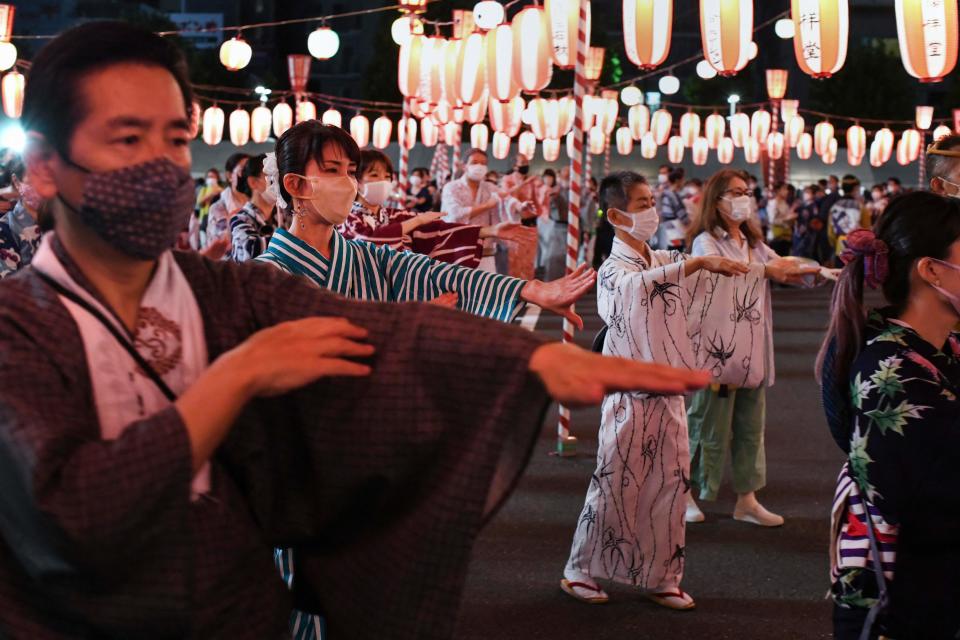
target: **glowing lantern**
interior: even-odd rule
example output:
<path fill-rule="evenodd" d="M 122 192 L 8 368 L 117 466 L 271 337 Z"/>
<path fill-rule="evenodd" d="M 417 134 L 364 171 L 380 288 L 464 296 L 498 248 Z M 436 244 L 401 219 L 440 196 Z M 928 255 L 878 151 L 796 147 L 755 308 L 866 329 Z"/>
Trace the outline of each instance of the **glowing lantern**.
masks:
<path fill-rule="evenodd" d="M 863 154 L 858 155 L 853 152 L 853 150 L 848 147 L 847 150 L 847 161 L 849 165 L 854 166 L 859 166 L 862 162 L 864 158 Z"/>
<path fill-rule="evenodd" d="M 384 149 L 389 145 L 392 132 L 392 121 L 383 114 L 373 122 L 373 131 L 372 136 L 373 146 L 378 149 Z"/>
<path fill-rule="evenodd" d="M 917 160 L 919 156 L 921 147 L 921 133 L 915 129 L 907 129 L 902 134 L 901 139 L 906 148 L 910 162 Z"/>
<path fill-rule="evenodd" d="M 421 65 L 423 59 L 423 49 L 426 36 L 420 35 L 412 35 L 407 42 L 401 45 L 398 60 L 398 86 L 402 95 L 406 97 L 417 97 L 420 85 Z"/>
<path fill-rule="evenodd" d="M 400 11 L 406 13 L 411 13 L 416 14 L 424 12 L 427 0 L 400 0 L 398 4 L 400 5 Z"/>
<path fill-rule="evenodd" d="M 229 121 L 229 130 L 231 142 L 236 146 L 242 146 L 249 142 L 250 136 L 250 113 L 241 108 L 237 108 L 230 114 Z"/>
<path fill-rule="evenodd" d="M 438 60 L 441 70 L 441 98 L 440 103 L 444 101 L 451 105 L 456 105 L 458 101 L 458 88 L 459 78 L 457 74 L 457 69 L 460 56 L 460 50 L 463 45 L 463 41 L 458 39 L 448 40 L 443 46 L 442 52 L 443 60 Z"/>
<path fill-rule="evenodd" d="M 398 124 L 398 142 L 400 146 L 409 150 L 415 146 L 417 134 L 417 122 L 415 118 L 409 117 L 403 117 Z"/>
<path fill-rule="evenodd" d="M 298 124 L 305 121 L 316 119 L 316 106 L 311 101 L 303 100 L 297 104 L 296 121 Z"/>
<path fill-rule="evenodd" d="M 616 143 L 618 152 L 622 155 L 630 155 L 633 149 L 633 140 L 631 132 L 628 127 L 620 127 L 616 132 Z"/>
<path fill-rule="evenodd" d="M 431 118 L 437 123 L 443 125 L 447 124 L 449 122 L 453 121 L 453 109 L 450 104 L 445 99 L 441 99 L 431 113 Z"/>
<path fill-rule="evenodd" d="M 630 85 L 621 90 L 620 97 L 622 103 L 626 106 L 631 107 L 643 103 L 643 92 L 638 87 Z"/>
<path fill-rule="evenodd" d="M 15 70 L 4 75 L 2 82 L 2 100 L 4 113 L 10 118 L 19 118 L 22 112 L 25 83 L 25 79 L 24 75 Z"/>
<path fill-rule="evenodd" d="M 262 105 L 253 109 L 250 117 L 251 121 L 250 128 L 250 138 L 253 142 L 258 144 L 266 142 L 270 134 L 272 122 L 272 113 L 270 109 Z"/>
<path fill-rule="evenodd" d="M 590 129 L 588 141 L 589 152 L 594 155 L 599 155 L 604 153 L 606 146 L 606 137 L 603 131 L 600 127 L 596 125 Z"/>
<path fill-rule="evenodd" d="M 200 122 L 202 114 L 202 111 L 198 102 L 193 101 L 191 105 L 190 116 L 190 123 L 188 135 L 191 139 L 196 138 L 200 131 Z M 5 103 L 3 108 L 7 110 L 6 102 L 7 96 L 4 96 Z M 19 111 L 17 116 L 8 116 L 11 117 L 19 117 Z"/>
<path fill-rule="evenodd" d="M 953 130 L 948 126 L 944 125 L 940 125 L 934 129 L 933 136 L 933 140 L 936 141 L 945 136 L 953 134 Z"/>
<path fill-rule="evenodd" d="M 883 165 L 884 163 L 882 157 L 882 151 L 879 144 L 876 138 L 871 145 L 870 150 L 870 165 L 875 168 Z"/>
<path fill-rule="evenodd" d="M 680 80 L 675 76 L 671 75 L 661 76 L 658 82 L 658 87 L 661 93 L 665 95 L 672 95 L 678 93 L 680 86 Z"/>
<path fill-rule="evenodd" d="M 777 131 L 773 131 L 767 137 L 766 142 L 767 152 L 771 159 L 778 160 L 783 156 L 784 146 L 784 138 L 783 134 Z"/>
<path fill-rule="evenodd" d="M 628 112 L 628 124 L 632 136 L 635 141 L 639 141 L 650 129 L 650 112 L 648 107 L 644 105 L 637 105 L 630 108 Z"/>
<path fill-rule="evenodd" d="M 575 147 L 574 132 L 571 131 L 566 137 L 566 145 L 565 143 L 567 158 L 572 158 L 576 155 L 574 147 Z"/>
<path fill-rule="evenodd" d="M 731 137 L 735 146 L 739 148 L 743 147 L 750 135 L 750 119 L 745 113 L 739 112 L 730 117 L 730 121 L 729 125 Z"/>
<path fill-rule="evenodd" d="M 473 13 L 476 26 L 481 29 L 486 30 L 491 30 L 504 22 L 505 16 L 504 6 L 494 0 L 483 0 L 474 6 Z"/>
<path fill-rule="evenodd" d="M 879 145 L 879 151 L 882 161 L 881 165 L 889 161 L 892 155 L 894 146 L 894 133 L 888 128 L 884 127 L 875 134 L 874 142 Z"/>
<path fill-rule="evenodd" d="M 664 62 L 670 50 L 672 28 L 673 4 L 672 0 L 623 0 L 623 27 L 625 51 L 630 61 L 643 70 L 651 70 Z"/>
<path fill-rule="evenodd" d="M 542 152 L 544 160 L 548 162 L 554 162 L 559 158 L 560 148 L 560 143 L 559 139 L 547 139 L 542 142 Z"/>
<path fill-rule="evenodd" d="M 753 0 L 701 0 L 700 7 L 702 45 L 705 58 L 721 76 L 732 76 L 745 67 L 750 58 L 750 52 L 753 35 Z"/>
<path fill-rule="evenodd" d="M 938 82 L 953 71 L 957 61 L 958 49 L 958 10 L 956 0 L 896 0 L 895 4 L 900 53 L 904 65 L 909 74 L 925 82 Z"/>
<path fill-rule="evenodd" d="M 480 100 L 486 86 L 486 80 L 484 58 L 484 36 L 479 33 L 473 33 L 464 40 L 460 48 L 457 66 L 457 97 L 464 104 L 468 105 Z"/>
<path fill-rule="evenodd" d="M 654 139 L 657 145 L 666 144 L 671 132 L 672 124 L 672 116 L 669 111 L 662 109 L 658 109 L 653 115 L 651 122 L 651 130 Z"/>
<path fill-rule="evenodd" d="M 563 69 L 573 69 L 576 59 L 576 46 L 578 35 L 580 0 L 545 0 L 545 12 L 551 38 L 552 58 L 555 65 Z M 586 41 L 590 42 L 591 5 L 588 0 L 585 5 L 586 15 Z"/>
<path fill-rule="evenodd" d="M 440 133 L 438 125 L 429 118 L 425 118 L 421 120 L 420 125 L 421 140 L 424 146 L 429 147 L 434 147 L 439 140 L 439 133 Z"/>
<path fill-rule="evenodd" d="M 784 69 L 768 69 L 766 72 L 766 85 L 768 97 L 772 100 L 779 100 L 783 98 L 786 92 L 788 80 L 788 71 Z"/>
<path fill-rule="evenodd" d="M 866 152 L 866 132 L 864 128 L 857 123 L 847 129 L 846 138 L 848 155 L 862 159 Z"/>
<path fill-rule="evenodd" d="M 566 96 L 558 100 L 558 107 L 557 136 L 549 136 L 558 140 L 572 129 L 575 120 L 576 106 L 576 102 L 574 98 Z"/>
<path fill-rule="evenodd" d="M 509 155 L 511 140 L 505 133 L 499 132 L 495 132 L 492 141 L 492 149 L 493 157 L 500 160 L 504 159 Z"/>
<path fill-rule="evenodd" d="M 438 37 L 427 37 L 419 36 L 411 41 L 420 42 L 420 62 L 417 68 L 415 95 L 422 101 L 431 105 L 436 105 L 444 95 L 444 73 L 445 69 L 444 62 L 450 54 L 451 50 L 448 40 Z"/>
<path fill-rule="evenodd" d="M 797 147 L 801 137 L 804 133 L 805 127 L 805 121 L 803 117 L 799 115 L 794 115 L 787 121 L 785 129 L 786 142 L 789 147 Z"/>
<path fill-rule="evenodd" d="M 745 162 L 750 163 L 757 163 L 760 158 L 760 145 L 758 141 L 750 137 L 745 142 L 744 146 L 743 146 Z"/>
<path fill-rule="evenodd" d="M 719 143 L 717 147 L 717 155 L 718 159 L 721 164 L 728 164 L 732 162 L 734 155 L 734 144 L 732 139 L 728 137 L 724 137 Z"/>
<path fill-rule="evenodd" d="M 605 53 L 605 48 L 599 47 L 589 47 L 585 63 L 585 76 L 587 80 L 594 81 L 599 80 L 602 71 Z"/>
<path fill-rule="evenodd" d="M 707 60 L 701 60 L 696 67 L 697 74 L 700 78 L 708 80 L 715 78 L 717 76 L 717 72 Z"/>
<path fill-rule="evenodd" d="M 342 116 L 340 112 L 334 108 L 330 108 L 323 113 L 321 119 L 322 123 L 328 125 L 339 127 L 342 127 Z"/>
<path fill-rule="evenodd" d="M 288 76 L 291 89 L 298 98 L 305 92 L 309 78 L 312 59 L 309 55 L 299 54 L 291 54 L 287 56 L 288 68 Z"/>
<path fill-rule="evenodd" d="M 785 99 L 780 101 L 780 115 L 782 120 L 786 125 L 793 116 L 799 115 L 799 101 L 795 99 Z"/>
<path fill-rule="evenodd" d="M 726 122 L 723 116 L 715 113 L 707 117 L 705 124 L 705 136 L 711 149 L 717 149 L 720 142 L 723 138 L 725 134 L 725 128 Z"/>
<path fill-rule="evenodd" d="M 765 141 L 770 131 L 771 125 L 771 116 L 768 111 L 761 109 L 754 112 L 751 117 L 751 136 L 759 141 Z"/>
<path fill-rule="evenodd" d="M 472 125 L 471 130 L 471 146 L 484 151 L 487 149 L 489 141 L 489 131 L 487 125 L 481 123 Z"/>
<path fill-rule="evenodd" d="M 838 145 L 837 140 L 833 138 L 825 151 L 825 153 L 821 155 L 821 160 L 826 164 L 832 164 L 837 160 Z"/>
<path fill-rule="evenodd" d="M 552 50 L 545 12 L 540 6 L 528 6 L 521 10 L 513 20 L 514 49 L 513 53 L 514 75 L 515 80 L 522 90 L 533 94 L 548 86 L 552 76 Z"/>
<path fill-rule="evenodd" d="M 359 113 L 350 120 L 350 132 L 352 137 L 360 148 L 366 147 L 370 141 L 370 123 L 368 118 Z"/>
<path fill-rule="evenodd" d="M 702 166 L 706 164 L 709 151 L 709 144 L 706 138 L 702 137 L 698 137 L 694 142 L 692 149 L 692 155 L 694 164 L 698 166 Z"/>
<path fill-rule="evenodd" d="M 685 149 L 685 140 L 680 136 L 672 136 L 668 141 L 668 160 L 672 163 L 677 164 L 682 162 Z"/>
<path fill-rule="evenodd" d="M 613 98 L 602 98 L 598 104 L 600 108 L 598 116 L 598 124 L 603 128 L 605 135 L 609 135 L 615 128 L 619 111 L 619 104 L 615 97 Z"/>
<path fill-rule="evenodd" d="M 4 71 L 14 66 L 18 58 L 18 54 L 16 46 L 8 40 L 0 40 L 0 71 Z M 2 5 L 6 7 L 10 5 Z"/>
<path fill-rule="evenodd" d="M 829 78 L 841 69 L 846 59 L 849 34 L 848 0 L 792 0 L 791 6 L 795 32 L 794 45 L 797 62 L 803 72 L 815 78 Z"/>
<path fill-rule="evenodd" d="M 813 136 L 808 133 L 802 133 L 796 147 L 798 158 L 805 160 L 811 158 L 813 151 Z"/>
<path fill-rule="evenodd" d="M 822 156 L 827 148 L 830 142 L 834 137 L 835 128 L 829 121 L 822 121 L 815 126 L 814 133 L 814 148 L 816 153 Z"/>
<path fill-rule="evenodd" d="M 648 132 L 641 140 L 641 156 L 646 159 L 651 159 L 656 156 L 658 145 L 654 135 L 652 132 Z"/>
<path fill-rule="evenodd" d="M 910 164 L 909 150 L 908 150 L 905 139 L 901 138 L 898 143 L 896 149 L 896 159 L 897 163 L 903 166 Z"/>
<path fill-rule="evenodd" d="M 536 149 L 537 138 L 531 131 L 525 131 L 518 137 L 518 153 L 528 158 L 533 157 Z"/>
<path fill-rule="evenodd" d="M 681 116 L 679 127 L 680 136 L 686 147 L 692 147 L 694 142 L 700 135 L 700 116 L 691 111 L 689 111 Z"/>
<path fill-rule="evenodd" d="M 391 37 L 396 44 L 401 46 L 409 43 L 411 37 L 414 35 L 422 34 L 422 24 L 418 19 L 407 16 L 402 16 L 394 21 L 391 26 Z"/>
<path fill-rule="evenodd" d="M 203 118 L 203 130 L 202 135 L 204 142 L 211 146 L 219 144 L 222 139 L 224 123 L 225 123 L 225 115 L 222 109 L 216 106 L 211 106 L 204 111 Z"/>
<path fill-rule="evenodd" d="M 515 79 L 513 71 L 513 37 L 511 25 L 500 25 L 486 34 L 485 39 L 486 58 L 485 63 L 487 86 L 492 99 L 507 102 L 519 94 L 520 88 Z"/>
<path fill-rule="evenodd" d="M 489 103 L 489 115 L 491 127 L 495 131 L 504 133 L 509 137 L 513 137 L 518 133 L 522 123 L 522 116 L 525 109 L 525 102 L 522 97 L 518 96 L 508 103 L 492 100 Z"/>
<path fill-rule="evenodd" d="M 917 106 L 916 108 L 915 117 L 917 128 L 923 131 L 925 131 L 929 129 L 932 123 L 932 119 L 934 114 L 934 107 L 930 106 Z"/>
<path fill-rule="evenodd" d="M 238 35 L 222 43 L 219 52 L 219 57 L 222 64 L 230 71 L 236 71 L 242 69 L 248 65 L 252 56 L 252 49 L 248 43 L 238 34 Z"/>
<path fill-rule="evenodd" d="M 550 137 L 558 137 L 556 136 L 547 136 L 547 130 L 548 122 L 552 119 L 555 129 L 558 116 L 558 106 L 555 100 L 538 97 L 530 101 L 527 109 L 530 116 L 527 120 L 535 137 L 540 140 Z"/>
<path fill-rule="evenodd" d="M 410 112 L 413 116 L 421 119 L 426 117 L 432 112 L 436 105 L 429 105 L 428 103 L 415 99 L 408 99 L 410 106 Z"/>
<path fill-rule="evenodd" d="M 315 58 L 322 60 L 326 60 L 331 58 L 339 51 L 340 41 L 338 34 L 333 30 L 328 27 L 323 26 L 313 31 L 308 37 L 307 47 L 310 54 Z"/>
<path fill-rule="evenodd" d="M 776 21 L 775 26 L 775 34 L 782 39 L 792 39 L 795 35 L 795 28 L 793 22 L 790 18 L 783 18 Z"/>
<path fill-rule="evenodd" d="M 462 126 L 454 122 L 448 122 L 443 127 L 443 138 L 446 143 L 450 145 L 459 144 L 462 132 Z"/>
<path fill-rule="evenodd" d="M 272 114 L 274 136 L 278 138 L 292 126 L 293 120 L 293 111 L 289 104 L 285 102 L 280 102 L 274 106 Z"/>

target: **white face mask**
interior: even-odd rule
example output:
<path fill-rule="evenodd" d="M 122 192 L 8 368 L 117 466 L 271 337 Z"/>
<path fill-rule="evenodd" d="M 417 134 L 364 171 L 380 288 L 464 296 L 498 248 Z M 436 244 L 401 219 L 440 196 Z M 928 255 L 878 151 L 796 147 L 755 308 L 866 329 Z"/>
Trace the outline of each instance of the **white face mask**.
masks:
<path fill-rule="evenodd" d="M 218 185 L 218 182 L 216 178 L 215 178 L 210 177 L 206 178 L 206 186 L 210 187 L 214 187 Z"/>
<path fill-rule="evenodd" d="M 300 188 L 301 192 L 291 194 L 294 199 L 302 202 L 300 213 L 312 214 L 324 222 L 333 226 L 341 225 L 347 218 L 357 194 L 357 184 L 355 178 L 348 176 L 322 177 L 308 177 L 298 174 L 292 174 L 302 179 L 304 183 Z M 293 209 L 298 212 L 296 205 Z"/>
<path fill-rule="evenodd" d="M 412 188 L 418 188 L 421 184 L 421 177 L 417 175 L 414 175 L 409 178 L 409 182 Z"/>
<path fill-rule="evenodd" d="M 364 183 L 360 188 L 360 195 L 370 204 L 376 206 L 381 206 L 386 202 L 389 197 L 393 187 L 392 182 L 384 180 Z"/>
<path fill-rule="evenodd" d="M 664 184 L 668 182 L 668 175 L 666 174 L 658 174 L 658 183 L 660 184 Z"/>
<path fill-rule="evenodd" d="M 625 212 L 615 209 L 611 209 L 611 212 L 616 212 L 616 220 L 612 217 L 608 217 L 611 224 L 615 227 L 624 231 L 634 238 L 642 242 L 648 241 L 658 229 L 660 220 L 656 210 L 653 206 L 649 208 L 638 212 Z"/>
<path fill-rule="evenodd" d="M 748 196 L 744 195 L 733 198 L 722 198 L 726 201 L 730 203 L 730 212 L 726 214 L 729 219 L 735 222 L 742 222 L 749 219 L 752 211 L 752 199 Z"/>
<path fill-rule="evenodd" d="M 479 182 L 484 180 L 488 171 L 487 165 L 483 164 L 469 164 L 465 170 L 465 174 L 468 179 L 475 182 Z"/>

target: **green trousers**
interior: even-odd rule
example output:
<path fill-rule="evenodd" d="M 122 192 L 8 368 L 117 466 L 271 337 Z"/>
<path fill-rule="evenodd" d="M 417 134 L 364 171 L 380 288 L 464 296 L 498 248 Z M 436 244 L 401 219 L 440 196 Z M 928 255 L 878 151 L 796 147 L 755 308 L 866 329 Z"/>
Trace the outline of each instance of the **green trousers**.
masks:
<path fill-rule="evenodd" d="M 704 389 L 693 396 L 688 409 L 688 425 L 691 457 L 691 481 L 699 490 L 700 500 L 716 500 L 722 479 L 728 450 L 732 453 L 733 489 L 738 495 L 762 489 L 766 482 L 766 469 L 764 445 L 765 405 L 765 386 L 757 389 Z"/>

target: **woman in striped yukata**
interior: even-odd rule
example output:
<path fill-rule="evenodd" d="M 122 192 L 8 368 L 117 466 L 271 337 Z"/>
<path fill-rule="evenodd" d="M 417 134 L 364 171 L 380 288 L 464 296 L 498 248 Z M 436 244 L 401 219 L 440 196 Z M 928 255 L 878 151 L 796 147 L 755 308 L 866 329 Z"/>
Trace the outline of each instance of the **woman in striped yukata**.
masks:
<path fill-rule="evenodd" d="M 840 257 L 845 265 L 834 292 L 830 325 L 818 363 L 825 409 L 833 437 L 848 455 L 837 484 L 832 513 L 831 542 L 831 593 L 834 603 L 834 638 L 855 640 L 870 625 L 869 637 L 935 640 L 960 637 L 960 465 L 956 464 L 960 441 L 960 336 L 953 331 L 960 319 L 960 205 L 954 200 L 918 191 L 890 202 L 875 231 L 853 230 Z M 889 306 L 864 314 L 863 285 L 881 289 Z M 880 562 L 875 562 L 870 533 L 871 526 Z M 876 625 L 868 618 L 875 607 Z"/>
<path fill-rule="evenodd" d="M 522 280 L 436 261 L 426 256 L 344 238 L 335 228 L 345 222 L 357 193 L 357 170 L 361 161 L 360 150 L 347 131 L 312 120 L 295 125 L 278 139 L 275 156 L 269 155 L 264 169 L 271 187 L 276 192 L 278 208 L 292 211 L 293 221 L 289 230 L 278 228 L 265 252 L 257 258 L 282 270 L 307 277 L 318 286 L 355 299 L 386 302 L 434 301 L 482 316 L 510 323 L 528 302 L 566 317 L 582 329 L 582 320 L 571 308 L 572 303 L 592 288 L 597 274 L 584 266 L 565 278 L 549 283 Z M 313 613 L 293 611 L 290 626 L 295 640 L 322 638 L 322 619 Z M 288 585 L 293 587 L 295 550 L 277 549 L 275 560 Z"/>

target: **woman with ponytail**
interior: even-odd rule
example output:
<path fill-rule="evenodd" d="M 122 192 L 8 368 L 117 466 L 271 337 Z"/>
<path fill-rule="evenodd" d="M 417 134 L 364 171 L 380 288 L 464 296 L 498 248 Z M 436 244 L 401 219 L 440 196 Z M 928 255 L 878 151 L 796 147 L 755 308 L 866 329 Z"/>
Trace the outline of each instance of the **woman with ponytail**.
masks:
<path fill-rule="evenodd" d="M 835 635 L 837 639 L 886 636 L 898 640 L 956 638 L 960 629 L 960 503 L 957 490 L 960 474 L 957 453 L 960 449 L 960 340 L 953 330 L 960 319 L 960 202 L 918 191 L 892 201 L 874 232 L 861 229 L 850 234 L 841 258 L 845 265 L 833 295 L 831 323 L 817 362 L 827 419 L 835 439 L 850 457 L 840 473 L 832 510 L 831 569 Z M 889 307 L 866 312 L 863 300 L 864 286 L 881 289 Z"/>

